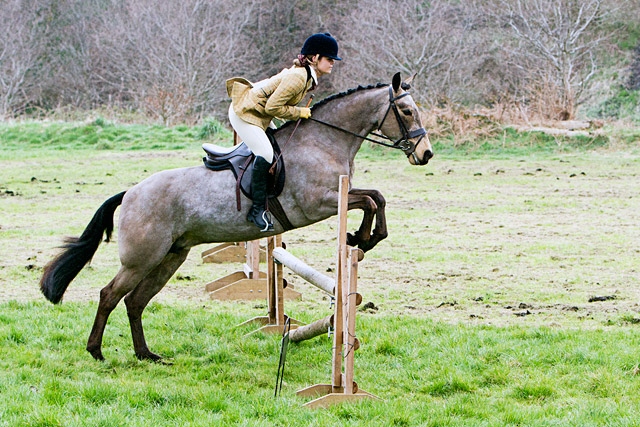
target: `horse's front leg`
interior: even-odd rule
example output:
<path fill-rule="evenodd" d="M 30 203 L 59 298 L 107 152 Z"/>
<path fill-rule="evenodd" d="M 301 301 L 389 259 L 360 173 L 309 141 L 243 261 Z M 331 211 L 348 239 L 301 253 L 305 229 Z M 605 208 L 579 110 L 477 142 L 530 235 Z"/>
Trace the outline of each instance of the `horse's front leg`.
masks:
<path fill-rule="evenodd" d="M 362 222 L 358 230 L 353 234 L 348 234 L 347 239 L 347 243 L 352 246 L 357 246 L 365 252 L 373 248 L 375 245 L 388 236 L 387 229 L 385 212 L 386 202 L 383 196 L 378 190 L 359 189 L 353 189 L 349 191 L 348 202 L 348 210 L 361 209 L 364 213 Z M 374 217 L 376 218 L 375 227 L 372 231 Z"/>

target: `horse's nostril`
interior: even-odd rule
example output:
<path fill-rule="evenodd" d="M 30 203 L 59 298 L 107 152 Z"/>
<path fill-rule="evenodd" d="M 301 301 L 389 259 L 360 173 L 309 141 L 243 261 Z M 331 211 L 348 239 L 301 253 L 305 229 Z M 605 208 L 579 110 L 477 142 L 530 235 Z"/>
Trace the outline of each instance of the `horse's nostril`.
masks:
<path fill-rule="evenodd" d="M 424 157 L 426 159 L 431 159 L 433 156 L 434 155 L 432 151 L 431 150 L 427 150 L 426 152 L 425 150 Z"/>

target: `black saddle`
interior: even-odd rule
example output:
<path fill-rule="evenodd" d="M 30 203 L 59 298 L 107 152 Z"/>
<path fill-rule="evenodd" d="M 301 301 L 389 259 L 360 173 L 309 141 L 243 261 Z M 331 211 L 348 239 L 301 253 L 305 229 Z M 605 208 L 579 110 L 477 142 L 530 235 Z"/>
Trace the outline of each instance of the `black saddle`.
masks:
<path fill-rule="evenodd" d="M 236 178 L 236 192 L 237 210 L 241 211 L 240 191 L 252 201 L 251 180 L 255 156 L 243 142 L 235 146 L 228 148 L 221 147 L 210 144 L 203 144 L 203 148 L 207 155 L 203 159 L 204 164 L 208 169 L 216 171 L 231 170 Z M 286 229 L 293 228 L 286 217 L 277 198 L 282 192 L 285 181 L 285 164 L 279 146 L 271 129 L 267 129 L 266 133 L 272 145 L 274 151 L 275 165 L 272 169 L 273 173 L 268 174 L 267 184 L 268 204 L 269 208 Z"/>

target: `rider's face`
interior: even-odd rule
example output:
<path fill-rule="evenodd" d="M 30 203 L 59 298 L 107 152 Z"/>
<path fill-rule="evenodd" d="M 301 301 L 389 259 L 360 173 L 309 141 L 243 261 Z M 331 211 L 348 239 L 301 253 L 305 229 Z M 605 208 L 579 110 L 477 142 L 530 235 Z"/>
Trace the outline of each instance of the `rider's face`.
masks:
<path fill-rule="evenodd" d="M 316 65 L 316 70 L 320 75 L 329 74 L 331 73 L 335 62 L 335 60 L 327 57 L 320 56 L 317 60 Z"/>

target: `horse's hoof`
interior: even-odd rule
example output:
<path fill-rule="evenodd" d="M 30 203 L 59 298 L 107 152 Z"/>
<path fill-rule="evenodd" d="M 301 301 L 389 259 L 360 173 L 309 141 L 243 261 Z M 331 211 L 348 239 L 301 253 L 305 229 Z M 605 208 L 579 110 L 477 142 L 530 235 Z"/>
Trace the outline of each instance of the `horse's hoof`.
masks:
<path fill-rule="evenodd" d="M 347 233 L 347 237 L 346 241 L 347 245 L 354 247 L 355 247 L 359 245 L 361 241 L 357 236 L 351 233 Z"/>
<path fill-rule="evenodd" d="M 162 356 L 156 354 L 150 351 L 145 351 L 147 352 L 136 353 L 136 358 L 142 361 L 146 360 L 154 362 L 163 363 L 162 360 Z"/>
<path fill-rule="evenodd" d="M 101 351 L 100 348 L 96 349 L 93 349 L 87 348 L 87 350 L 95 360 L 100 361 L 104 361 L 105 359 L 103 356 Z"/>

